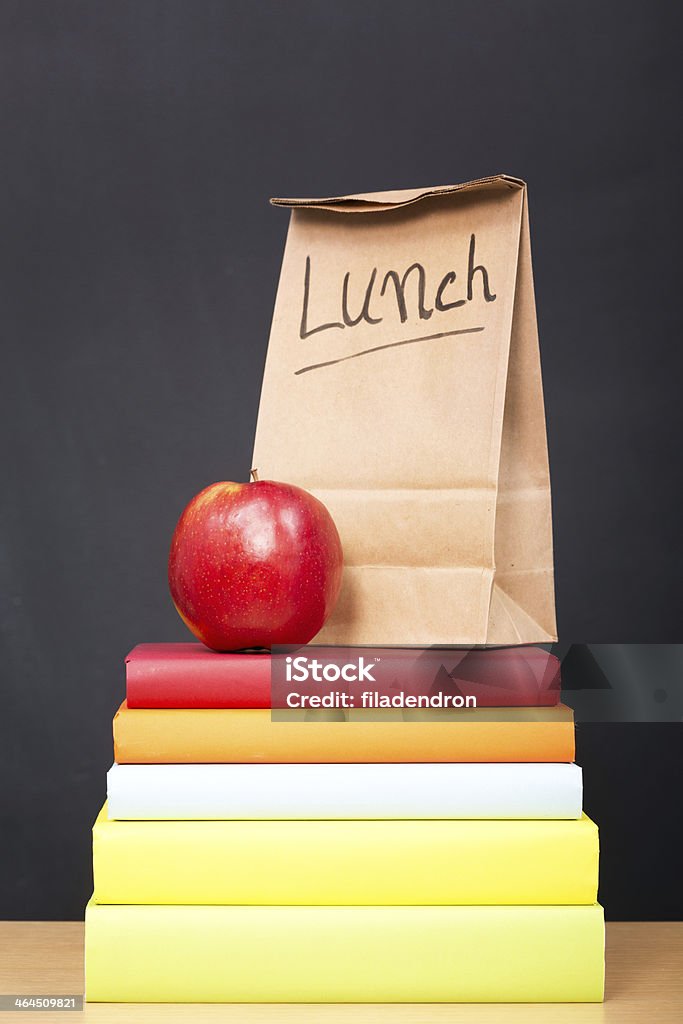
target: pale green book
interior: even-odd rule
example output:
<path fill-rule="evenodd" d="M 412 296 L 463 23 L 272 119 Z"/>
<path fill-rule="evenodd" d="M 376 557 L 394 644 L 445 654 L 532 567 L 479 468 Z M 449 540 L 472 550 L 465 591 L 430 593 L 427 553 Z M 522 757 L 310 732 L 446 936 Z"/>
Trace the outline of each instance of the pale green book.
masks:
<path fill-rule="evenodd" d="M 604 926 L 601 906 L 431 906 L 112 906 L 90 903 L 86 910 L 86 999 L 103 1002 L 420 1002 L 597 1002 L 603 999 L 604 955 Z"/>

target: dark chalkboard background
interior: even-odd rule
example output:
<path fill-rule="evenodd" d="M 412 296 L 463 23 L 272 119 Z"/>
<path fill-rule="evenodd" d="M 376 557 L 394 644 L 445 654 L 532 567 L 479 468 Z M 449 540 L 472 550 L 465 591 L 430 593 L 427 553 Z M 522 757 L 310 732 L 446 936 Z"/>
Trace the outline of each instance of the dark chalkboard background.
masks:
<path fill-rule="evenodd" d="M 618 2 L 301 3 L 120 0 L 113 2 L 0 2 L 0 138 L 3 483 L 0 589 L 2 631 L 0 917 L 79 918 L 90 889 L 89 828 L 104 795 L 104 774 L 111 760 L 110 718 L 123 693 L 122 657 L 139 640 L 179 639 L 185 634 L 166 593 L 165 564 L 171 530 L 184 503 L 207 482 L 248 476 L 262 366 L 288 217 L 267 205 L 269 195 L 312 195 L 453 182 L 502 171 L 528 179 L 553 485 L 559 626 L 564 641 L 674 642 L 682 639 L 680 489 L 681 396 L 680 269 L 680 13 L 675 4 Z M 587 809 L 602 825 L 602 900 L 610 918 L 680 918 L 680 781 L 683 764 L 680 725 L 585 725 L 578 730 L 578 759 L 585 767 Z"/>

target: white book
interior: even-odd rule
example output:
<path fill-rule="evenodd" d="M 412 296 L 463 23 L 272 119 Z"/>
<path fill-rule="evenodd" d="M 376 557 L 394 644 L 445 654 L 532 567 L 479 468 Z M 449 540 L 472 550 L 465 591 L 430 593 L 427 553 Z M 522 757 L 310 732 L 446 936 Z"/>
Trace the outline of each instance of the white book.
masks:
<path fill-rule="evenodd" d="M 436 819 L 440 818 L 577 819 L 582 815 L 582 768 L 566 763 L 384 763 L 264 764 L 114 764 L 107 774 L 108 817 L 121 820 L 320 819 Z"/>

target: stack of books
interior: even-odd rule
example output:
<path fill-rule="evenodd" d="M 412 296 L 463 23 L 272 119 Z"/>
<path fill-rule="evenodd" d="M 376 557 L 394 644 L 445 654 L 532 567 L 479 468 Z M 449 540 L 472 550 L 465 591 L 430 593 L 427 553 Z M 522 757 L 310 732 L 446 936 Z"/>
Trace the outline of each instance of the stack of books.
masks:
<path fill-rule="evenodd" d="M 418 715 L 406 722 L 404 713 L 348 711 L 342 716 L 307 713 L 276 721 L 270 711 L 270 656 L 266 654 L 215 654 L 196 644 L 139 645 L 127 658 L 127 699 L 114 717 L 115 763 L 108 775 L 108 800 L 93 829 L 94 893 L 86 913 L 86 993 L 91 1001 L 218 1002 L 506 1002 L 599 1001 L 603 993 L 604 931 L 602 908 L 597 904 L 598 831 L 582 811 L 582 770 L 574 764 L 574 725 L 571 710 L 559 704 L 532 709 L 516 707 Z"/>

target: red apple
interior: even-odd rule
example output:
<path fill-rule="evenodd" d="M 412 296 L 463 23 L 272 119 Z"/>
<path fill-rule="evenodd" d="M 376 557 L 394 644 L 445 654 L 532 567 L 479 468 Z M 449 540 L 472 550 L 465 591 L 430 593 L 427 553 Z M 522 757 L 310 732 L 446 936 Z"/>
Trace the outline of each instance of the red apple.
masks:
<path fill-rule="evenodd" d="M 259 480 L 248 483 L 221 482 L 213 484 L 195 496 L 182 513 L 173 536 L 169 559 L 169 584 L 175 607 L 191 631 L 210 648 L 221 651 L 277 645 L 307 643 L 319 632 L 336 603 L 341 583 L 343 556 L 338 532 L 326 507 L 310 493 L 294 485 Z"/>

